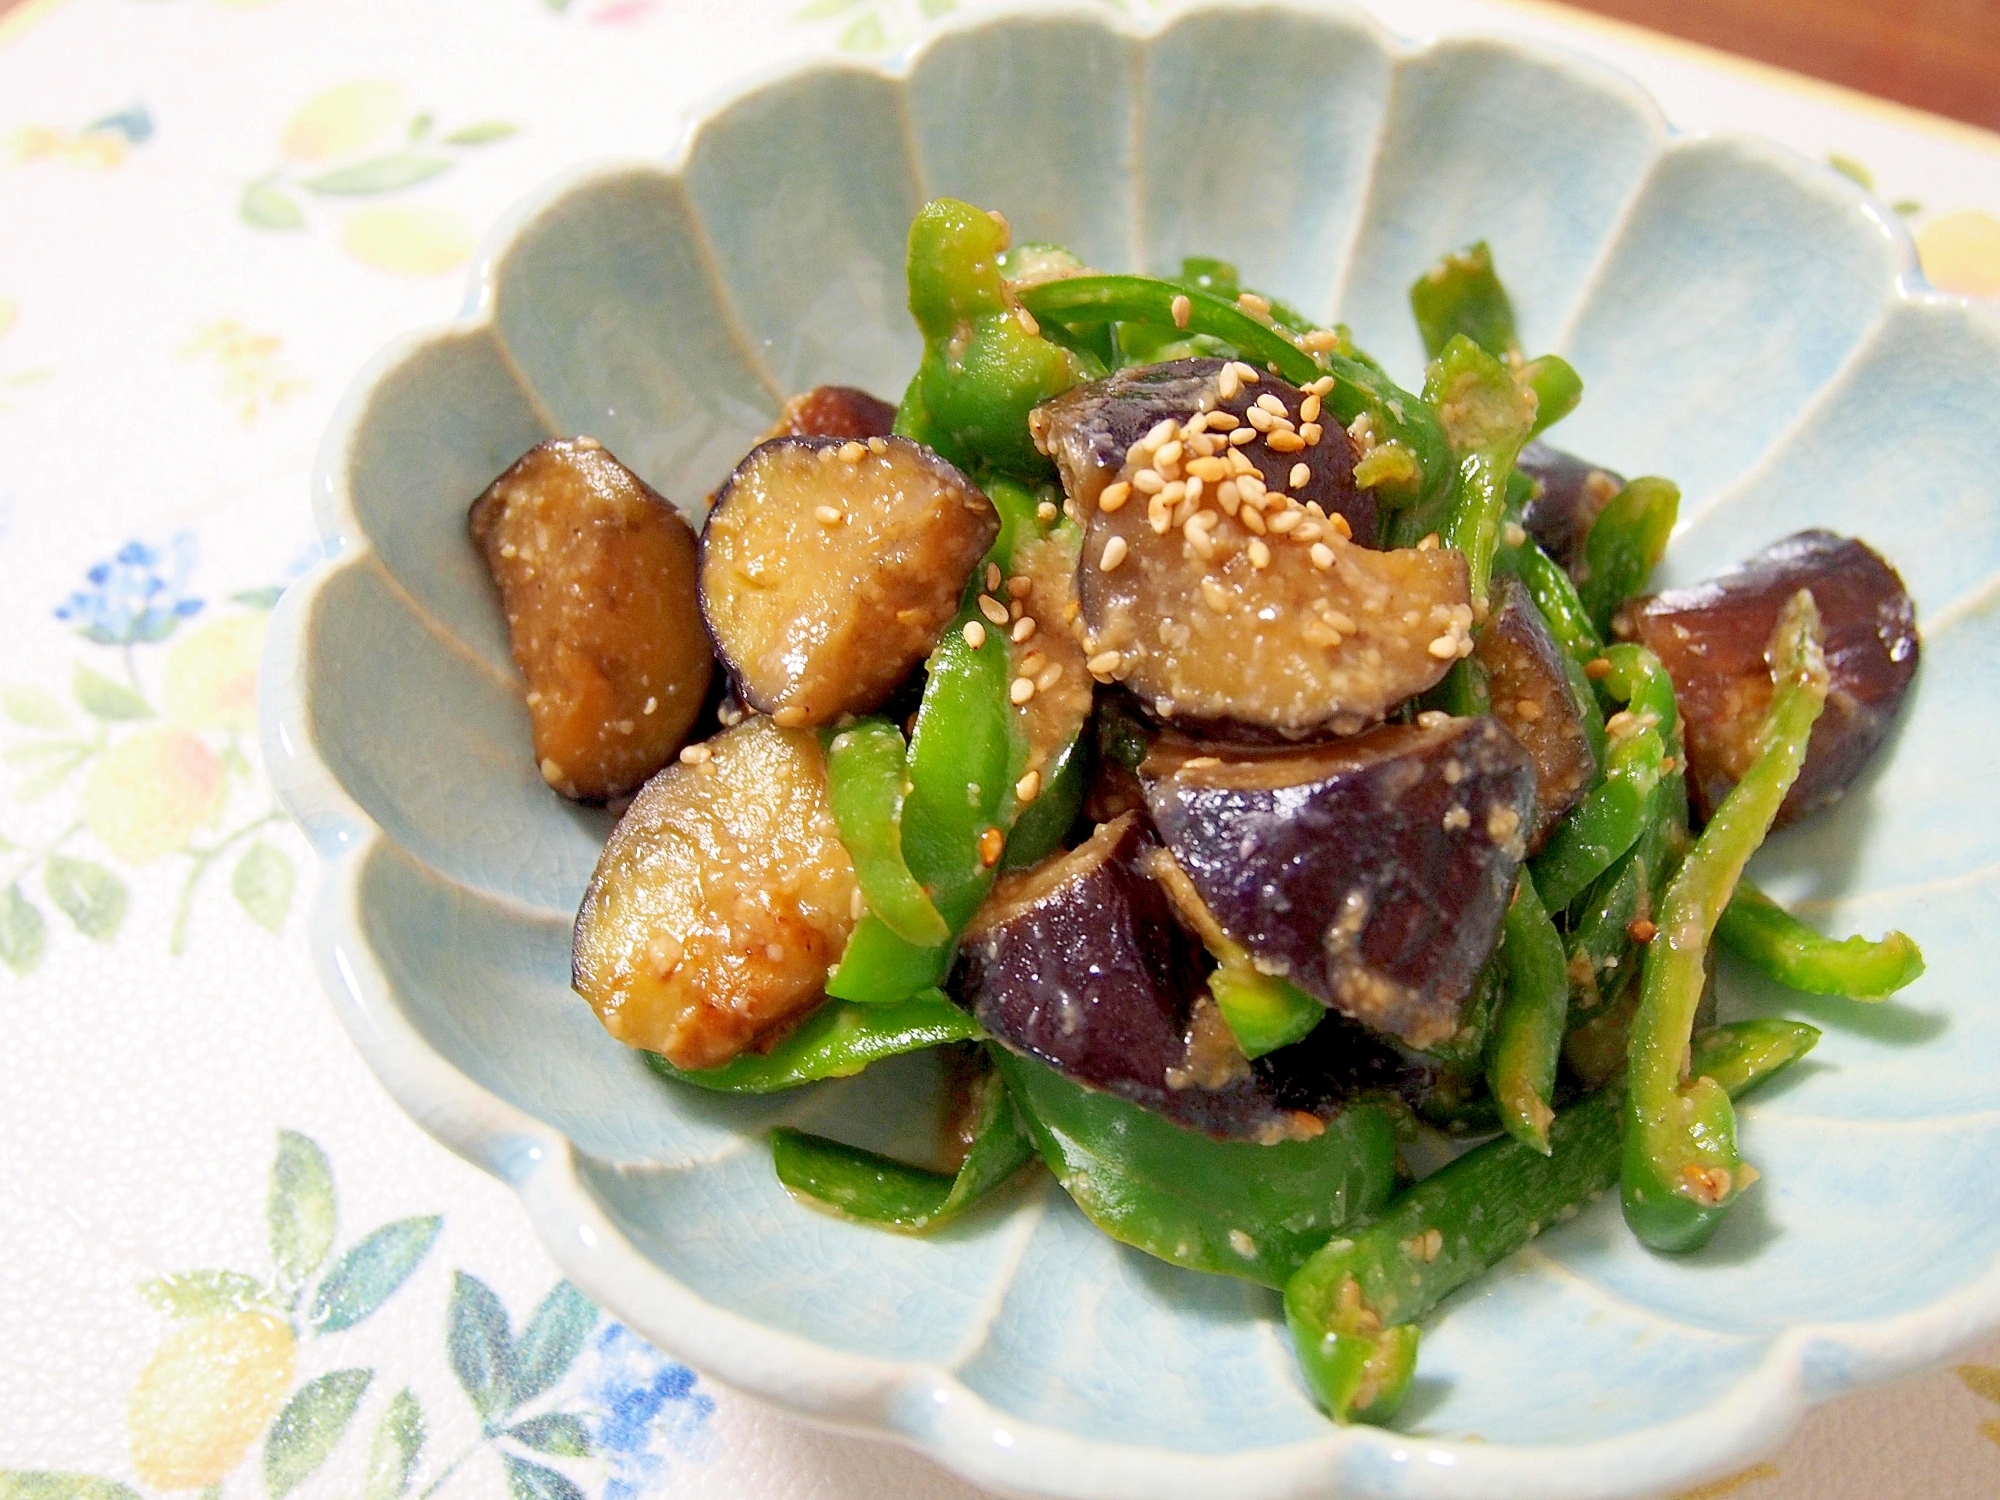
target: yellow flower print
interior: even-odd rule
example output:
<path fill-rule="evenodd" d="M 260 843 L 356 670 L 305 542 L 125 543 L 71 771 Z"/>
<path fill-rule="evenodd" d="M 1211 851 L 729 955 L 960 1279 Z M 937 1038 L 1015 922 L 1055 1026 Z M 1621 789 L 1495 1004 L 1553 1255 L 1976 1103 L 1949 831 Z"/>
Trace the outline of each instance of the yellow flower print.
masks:
<path fill-rule="evenodd" d="M 1977 297 L 2000 297 L 2000 219 L 1978 210 L 1964 210 L 1943 215 L 1924 225 L 1916 239 L 1926 278 L 1938 289 Z"/>
<path fill-rule="evenodd" d="M 20 127 L 7 137 L 0 155 L 17 165 L 52 163 L 83 169 L 109 169 L 123 164 L 132 149 L 147 142 L 155 128 L 149 112 L 143 105 L 137 105 L 100 117 L 78 130 L 36 125 Z"/>
<path fill-rule="evenodd" d="M 83 797 L 85 820 L 92 834 L 119 858 L 139 865 L 183 847 L 193 833 L 215 814 L 226 791 L 223 760 L 205 741 L 185 728 L 167 725 L 145 728 L 116 743 L 93 767 Z"/>
<path fill-rule="evenodd" d="M 280 153 L 288 162 L 300 166 L 322 166 L 367 147 L 404 118 L 403 90 L 394 83 L 362 80 L 335 86 L 313 97 L 293 115 L 285 127 L 280 140 Z"/>
<path fill-rule="evenodd" d="M 268 617 L 259 612 L 231 615 L 212 621 L 185 636 L 172 647 L 166 659 L 161 688 L 165 710 L 170 717 L 189 728 L 247 731 L 254 727 L 257 669 Z"/>
<path fill-rule="evenodd" d="M 472 230 L 459 215 L 447 210 L 421 207 L 384 207 L 357 210 L 347 215 L 342 228 L 342 244 L 357 260 L 381 270 L 408 276 L 435 276 L 465 265 L 475 245 Z"/>
<path fill-rule="evenodd" d="M 189 1320 L 170 1331 L 142 1372 L 128 1402 L 127 1421 L 132 1463 L 141 1480 L 162 1490 L 202 1489 L 217 1482 L 241 1460 L 289 1390 L 296 1361 L 296 1337 L 286 1321 L 266 1312 L 244 1311 Z"/>
<path fill-rule="evenodd" d="M 254 333 L 234 319 L 222 318 L 202 325 L 180 352 L 184 359 L 210 359 L 222 369 L 224 399 L 234 404 L 240 419 L 246 426 L 271 407 L 280 405 L 308 387 L 306 379 L 287 373 L 279 357 L 283 342 L 275 335 Z"/>

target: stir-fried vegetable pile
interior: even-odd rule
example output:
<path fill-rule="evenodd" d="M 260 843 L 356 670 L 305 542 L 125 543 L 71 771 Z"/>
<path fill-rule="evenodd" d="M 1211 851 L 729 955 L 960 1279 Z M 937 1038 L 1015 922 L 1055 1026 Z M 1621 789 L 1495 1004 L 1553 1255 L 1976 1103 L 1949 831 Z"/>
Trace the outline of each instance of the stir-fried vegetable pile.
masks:
<path fill-rule="evenodd" d="M 1539 441 L 1582 397 L 1579 374 L 1556 355 L 1528 356 L 1485 245 L 1444 258 L 1410 295 L 1430 361 L 1421 392 L 1405 391 L 1349 339 L 1199 259 L 1171 278 L 1099 274 L 1054 245 L 1013 246 L 1003 218 L 947 198 L 925 205 L 909 232 L 909 300 L 925 354 L 898 407 L 839 386 L 800 395 L 713 496 L 699 540 L 671 506 L 588 437 L 537 447 L 475 503 L 471 524 L 504 603 L 544 778 L 561 795 L 622 806 L 575 927 L 574 986 L 673 1085 L 757 1094 L 851 1075 L 887 1056 L 942 1048 L 956 1101 L 940 1162 L 912 1165 L 790 1129 L 773 1137 L 776 1175 L 796 1197 L 859 1221 L 920 1233 L 966 1212 L 1036 1157 L 1106 1233 L 1169 1262 L 1279 1288 L 1307 1384 L 1336 1419 L 1387 1420 L 1412 1378 L 1420 1320 L 1439 1300 L 1616 1181 L 1631 1231 L 1657 1251 L 1697 1249 L 1757 1174 L 1738 1152 L 1733 1098 L 1809 1051 L 1819 1033 L 1792 1021 L 1707 1025 L 1716 940 L 1772 980 L 1817 994 L 1880 1000 L 1923 971 L 1909 938 L 1828 940 L 1742 878 L 1766 833 L 1839 797 L 1884 740 L 1917 664 L 1915 617 L 1895 571 L 1858 541 L 1807 531 L 1702 585 L 1646 596 L 1680 498 L 1667 479 L 1621 477 Z M 1490 1140 L 1413 1184 L 1398 1152 L 1420 1123 Z"/>

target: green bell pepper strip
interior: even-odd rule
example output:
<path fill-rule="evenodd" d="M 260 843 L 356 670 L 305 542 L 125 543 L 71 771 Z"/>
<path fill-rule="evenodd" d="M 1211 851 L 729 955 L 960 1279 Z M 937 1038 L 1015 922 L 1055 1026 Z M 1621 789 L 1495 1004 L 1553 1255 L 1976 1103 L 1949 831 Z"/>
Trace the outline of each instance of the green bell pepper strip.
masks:
<path fill-rule="evenodd" d="M 1545 354 L 1523 364 L 1514 372 L 1517 382 L 1536 394 L 1536 410 L 1530 437 L 1536 437 L 1576 409 L 1582 398 L 1583 384 L 1580 374 L 1566 361 L 1554 354 Z"/>
<path fill-rule="evenodd" d="M 907 262 L 909 306 L 926 345 L 917 380 L 928 443 L 958 466 L 1037 476 L 1054 472 L 1052 462 L 1035 448 L 1026 421 L 1032 408 L 1103 371 L 1099 361 L 1040 336 L 1020 315 L 1004 281 L 1000 260 L 1009 233 L 999 221 L 969 203 L 942 197 L 925 204 L 910 225 Z"/>
<path fill-rule="evenodd" d="M 1466 1154 L 1402 1194 L 1381 1217 L 1353 1236 L 1333 1239 L 1307 1261 L 1285 1286 L 1286 1318 L 1308 1386 L 1338 1421 L 1384 1421 L 1393 1415 L 1414 1371 L 1419 1319 L 1443 1298 L 1530 1242 L 1543 1228 L 1564 1218 L 1617 1179 L 1620 1159 L 1620 1094 L 1614 1086 L 1557 1113 L 1547 1154 L 1505 1136 Z M 1758 1020 L 1717 1027 L 1694 1040 L 1696 1066 L 1728 1095 L 1740 1094 L 1809 1052 L 1820 1034 L 1811 1026 L 1783 1020 Z"/>
<path fill-rule="evenodd" d="M 829 800 L 840 839 L 854 865 L 858 883 L 869 910 L 905 942 L 930 947 L 947 941 L 951 932 L 929 896 L 911 873 L 902 853 L 902 819 L 906 790 L 906 748 L 901 732 L 885 718 L 869 717 L 826 735 Z"/>
<path fill-rule="evenodd" d="M 1044 776 L 1039 797 L 1020 812 L 1008 834 L 999 867 L 1000 873 L 1033 867 L 1059 850 L 1081 811 L 1086 785 L 1087 752 L 1080 736 L 1072 740 L 1055 761 L 1053 770 Z"/>
<path fill-rule="evenodd" d="M 1563 943 L 1537 893 L 1532 876 L 1522 874 L 1504 920 L 1500 955 L 1506 971 L 1506 988 L 1491 1030 L 1487 1070 L 1488 1084 L 1498 1108 L 1501 1125 L 1511 1137 L 1546 1156 L 1550 1151 L 1548 1128 L 1554 1117 L 1551 1102 L 1568 1012 L 1569 992 Z"/>
<path fill-rule="evenodd" d="M 1555 638 L 1581 664 L 1601 655 L 1604 641 L 1568 574 L 1531 537 L 1518 547 L 1502 546 L 1495 555 L 1494 570 L 1512 574 L 1523 583 Z"/>
<path fill-rule="evenodd" d="M 1451 451 L 1430 407 L 1360 358 L 1333 352 L 1316 357 L 1303 351 L 1282 331 L 1258 322 L 1230 301 L 1194 287 L 1149 277 L 1103 275 L 1069 278 L 1022 289 L 1019 299 L 1040 323 L 1079 327 L 1101 322 L 1133 322 L 1174 328 L 1173 303 L 1180 296 L 1190 303 L 1184 332 L 1212 337 L 1237 349 L 1244 361 L 1260 368 L 1270 367 L 1293 384 L 1302 386 L 1330 373 L 1335 383 L 1322 402 L 1346 426 L 1366 411 L 1379 440 L 1397 442 L 1410 454 L 1415 478 L 1406 488 L 1381 498 L 1402 501 L 1447 491 L 1453 474 Z"/>
<path fill-rule="evenodd" d="M 1692 841 L 1687 826 L 1686 778 L 1664 774 L 1654 791 L 1645 829 L 1634 843 L 1574 905 L 1567 939 L 1572 1017 L 1581 1020 L 1600 1008 L 1607 996 L 1603 976 L 1614 976 L 1609 990 L 1619 990 L 1641 948 L 1631 931 L 1635 920 L 1651 920 L 1667 880 Z"/>
<path fill-rule="evenodd" d="M 766 1053 L 747 1052 L 717 1067 L 699 1070 L 678 1069 L 658 1054 L 646 1053 L 645 1061 L 658 1075 L 718 1092 L 738 1094 L 766 1094 L 820 1080 L 851 1076 L 883 1058 L 946 1044 L 980 1039 L 984 1034 L 970 1016 L 937 989 L 928 989 L 891 1004 L 859 1005 L 841 1001 L 829 1001 Z"/>
<path fill-rule="evenodd" d="M 1335 1231 L 1382 1206 L 1396 1181 L 1396 1142 L 1392 1111 L 1384 1105 L 1357 1102 L 1339 1113 L 1315 1139 L 1263 1144 L 1212 1139 L 1106 1092 L 1072 1082 L 1040 1063 L 990 1046 L 1047 1166 L 1085 1214 L 1111 1237 L 1173 1264 L 1279 1287 Z"/>
<path fill-rule="evenodd" d="M 1634 645 L 1618 645 L 1602 653 L 1612 669 L 1599 683 L 1608 696 L 1628 704 L 1617 734 L 1613 735 L 1599 782 L 1553 831 L 1529 866 L 1549 911 L 1563 911 L 1639 839 L 1653 812 L 1652 794 L 1660 782 L 1669 745 L 1678 745 L 1678 720 L 1670 677 L 1651 652 Z"/>
<path fill-rule="evenodd" d="M 1467 657 L 1456 662 L 1440 682 L 1419 697 L 1419 705 L 1422 710 L 1437 710 L 1459 717 L 1475 717 L 1490 712 L 1491 702 L 1485 670 L 1475 658 Z"/>
<path fill-rule="evenodd" d="M 1679 489 L 1670 481 L 1653 476 L 1634 479 L 1607 502 L 1592 524 L 1585 540 L 1586 571 L 1578 593 L 1600 636 L 1609 633 L 1612 617 L 1621 605 L 1643 590 L 1651 573 L 1663 557 L 1678 513 Z"/>
<path fill-rule="evenodd" d="M 1207 985 L 1220 1013 L 1246 1058 L 1254 1059 L 1301 1040 L 1326 1019 L 1327 1008 L 1284 979 L 1260 973 L 1246 962 L 1221 964 L 1210 976 Z"/>
<path fill-rule="evenodd" d="M 1754 1177 L 1737 1152 L 1734 1113 L 1726 1090 L 1698 1072 L 1683 1078 L 1683 1061 L 1703 990 L 1710 940 L 1749 858 L 1763 840 L 1803 762 L 1812 726 L 1824 707 L 1829 681 L 1816 604 L 1803 590 L 1784 605 L 1768 651 L 1775 684 L 1757 758 L 1716 810 L 1664 894 L 1644 962 L 1641 995 L 1627 1048 L 1629 1088 L 1620 1190 L 1626 1221 L 1638 1238 L 1651 1249 L 1675 1252 L 1697 1249 L 1709 1239 L 1734 1200 Z"/>
<path fill-rule="evenodd" d="M 1747 879 L 1740 879 L 1717 927 L 1717 937 L 1726 948 L 1778 983 L 1804 992 L 1872 1002 L 1882 1000 L 1916 980 L 1926 969 L 1918 944 L 1900 931 L 1892 931 L 1874 943 L 1858 935 L 1840 941 L 1823 935 L 1796 918 Z"/>
<path fill-rule="evenodd" d="M 1508 483 L 1517 456 L 1528 437 L 1534 417 L 1533 400 L 1517 385 L 1504 365 L 1462 334 L 1454 337 L 1427 369 L 1423 400 L 1436 411 L 1457 465 L 1457 487 L 1439 528 L 1442 543 L 1458 549 L 1466 556 L 1475 610 L 1483 610 L 1506 506 Z"/>
<path fill-rule="evenodd" d="M 1500 360 L 1520 350 L 1512 304 L 1494 269 L 1489 245 L 1482 240 L 1463 250 L 1447 254 L 1413 283 L 1408 295 L 1427 358 L 1436 359 L 1455 336 L 1464 336 Z"/>
<path fill-rule="evenodd" d="M 979 1082 L 978 1114 L 971 1147 L 955 1174 L 922 1169 L 873 1152 L 786 1127 L 773 1130 L 772 1147 L 776 1175 L 789 1192 L 848 1219 L 910 1233 L 922 1233 L 946 1223 L 991 1192 L 1034 1158 L 1035 1151 L 1002 1080 L 990 1070 Z"/>

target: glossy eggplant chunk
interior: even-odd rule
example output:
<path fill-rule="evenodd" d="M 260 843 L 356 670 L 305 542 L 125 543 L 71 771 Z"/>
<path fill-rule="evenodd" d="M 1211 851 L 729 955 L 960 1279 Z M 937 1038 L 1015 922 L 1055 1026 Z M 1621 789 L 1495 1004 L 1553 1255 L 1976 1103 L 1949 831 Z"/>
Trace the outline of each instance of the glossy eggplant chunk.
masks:
<path fill-rule="evenodd" d="M 1154 825 L 1226 932 L 1267 972 L 1279 974 L 1332 1008 L 1421 1050 L 1445 1041 L 1460 1029 L 1481 968 L 1494 949 L 1535 809 L 1535 768 L 1526 750 L 1490 716 L 1381 727 L 1358 737 L 1284 751 L 1227 751 L 1163 736 L 1140 769 Z"/>
<path fill-rule="evenodd" d="M 1266 1141 L 1311 1138 L 1359 1090 L 1393 1088 L 1400 1074 L 1394 1054 L 1357 1028 L 1332 1021 L 1298 1044 L 1247 1062 L 1205 989 L 1207 963 L 1200 942 L 1177 921 L 1168 897 L 1147 871 L 1158 845 L 1134 812 L 1099 828 L 1086 843 L 1031 870 L 1003 878 L 964 938 L 951 987 L 997 1041 L 1066 1075 L 1218 1138 Z"/>
<path fill-rule="evenodd" d="M 1635 601 L 1614 621 L 1617 635 L 1643 643 L 1659 657 L 1672 676 L 1686 732 L 1691 797 L 1697 818 L 1706 820 L 1753 761 L 1773 690 L 1765 651 L 1783 603 L 1802 588 L 1811 591 L 1820 613 L 1831 685 L 1824 712 L 1812 732 L 1806 761 L 1777 817 L 1781 827 L 1841 798 L 1887 736 L 1917 667 L 1920 647 L 1913 604 L 1895 570 L 1864 543 L 1821 530 L 1808 530 L 1783 539 L 1729 572 L 1699 584 Z"/>
<path fill-rule="evenodd" d="M 1534 762 L 1536 775 L 1536 811 L 1528 836 L 1529 853 L 1537 851 L 1556 821 L 1583 797 L 1596 777 L 1597 757 L 1573 690 L 1566 652 L 1554 639 L 1523 586 L 1513 578 L 1496 580 L 1490 617 L 1476 640 L 1474 656 L 1485 671 L 1491 714 L 1522 744 Z"/>
<path fill-rule="evenodd" d="M 1586 571 L 1585 545 L 1592 525 L 1606 503 L 1625 486 L 1625 477 L 1539 441 L 1526 444 L 1516 462 L 1517 469 L 1535 483 L 1535 493 L 1521 513 L 1520 522 L 1546 553 L 1580 582 Z"/>
<path fill-rule="evenodd" d="M 510 467 L 470 508 L 469 530 L 500 593 L 514 661 L 524 676 L 535 757 L 546 783 L 569 799 L 616 799 L 637 789 L 680 750 L 703 707 L 713 673 L 713 655 L 697 608 L 695 535 L 678 511 L 591 438 L 542 442 Z"/>
<path fill-rule="evenodd" d="M 775 423 L 762 440 L 786 437 L 829 437 L 866 441 L 869 437 L 889 437 L 893 431 L 895 407 L 854 386 L 820 386 L 786 400 Z"/>
<path fill-rule="evenodd" d="M 820 1004 L 829 966 L 838 960 L 855 925 L 856 875 L 831 815 L 823 754 L 814 732 L 779 728 L 768 718 L 753 715 L 649 780 L 614 830 L 583 899 L 573 935 L 572 982 L 614 1036 L 628 1045 L 660 1053 L 679 1069 L 703 1069 L 720 1065 Z"/>
<path fill-rule="evenodd" d="M 905 439 L 780 438 L 758 445 L 720 489 L 702 535 L 699 597 L 708 629 L 744 703 L 788 727 L 814 726 L 878 708 L 928 653 L 956 612 L 966 579 L 997 533 L 999 520 L 985 494 L 935 453 Z"/>
<path fill-rule="evenodd" d="M 1225 735 L 1286 739 L 1357 731 L 1436 682 L 1470 647 L 1471 612 L 1463 557 L 1435 547 L 1383 552 L 1361 545 L 1331 492 L 1332 511 L 1311 496 L 1337 476 L 1341 495 L 1351 486 L 1351 452 L 1340 428 L 1326 434 L 1307 416 L 1317 399 L 1268 376 L 1242 383 L 1242 365 L 1192 359 L 1125 373 L 1073 391 L 1037 410 L 1041 437 L 1057 460 L 1084 537 L 1078 584 L 1086 652 L 1097 679 L 1122 683 L 1153 716 Z"/>

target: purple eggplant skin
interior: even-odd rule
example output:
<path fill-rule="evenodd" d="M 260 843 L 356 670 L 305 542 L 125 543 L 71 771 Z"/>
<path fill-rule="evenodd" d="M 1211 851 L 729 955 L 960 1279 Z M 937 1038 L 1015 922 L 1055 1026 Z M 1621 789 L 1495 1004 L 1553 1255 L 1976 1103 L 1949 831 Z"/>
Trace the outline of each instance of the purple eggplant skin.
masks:
<path fill-rule="evenodd" d="M 1782 539 L 1724 575 L 1632 602 L 1613 623 L 1616 634 L 1651 648 L 1672 676 L 1686 732 L 1691 800 L 1696 815 L 1705 822 L 1754 759 L 1773 690 L 1765 652 L 1782 605 L 1800 589 L 1810 590 L 1819 609 L 1831 682 L 1824 712 L 1812 731 L 1805 764 L 1779 811 L 1775 826 L 1783 827 L 1844 796 L 1886 738 L 1918 667 L 1920 644 L 1913 603 L 1895 569 L 1863 543 L 1822 530 L 1807 530 Z"/>
<path fill-rule="evenodd" d="M 1266 971 L 1280 974 L 1332 1008 L 1421 1050 L 1457 1032 L 1480 970 L 1494 950 L 1535 811 L 1535 768 L 1528 753 L 1493 717 L 1440 718 L 1421 724 L 1383 726 L 1352 738 L 1277 752 L 1230 751 L 1162 737 L 1140 769 L 1154 826 L 1226 932 Z"/>
<path fill-rule="evenodd" d="M 1392 1050 L 1336 1016 L 1294 1045 L 1246 1063 L 1206 992 L 1207 961 L 1200 943 L 1177 919 L 1165 890 L 1147 873 L 1162 851 L 1139 814 L 1130 811 L 1099 828 L 1087 842 L 1028 871 L 1003 877 L 963 938 L 951 988 L 995 1040 L 1088 1086 L 1099 1088 L 1215 1138 L 1272 1141 L 1310 1136 L 1360 1092 L 1386 1093 L 1402 1082 L 1403 1066 Z"/>
<path fill-rule="evenodd" d="M 1535 853 L 1555 823 L 1587 793 L 1598 771 L 1597 755 L 1572 689 L 1564 648 L 1556 642 L 1520 581 L 1505 577 L 1495 584 L 1490 614 L 1477 639 L 1473 656 L 1485 671 L 1492 715 L 1527 749 L 1536 767 L 1536 814 L 1528 836 L 1528 852 Z"/>
<path fill-rule="evenodd" d="M 1516 461 L 1516 468 L 1536 484 L 1535 495 L 1522 510 L 1520 522 L 1546 553 L 1580 582 L 1586 571 L 1585 545 L 1592 525 L 1605 504 L 1625 486 L 1626 478 L 1564 451 L 1538 441 L 1526 445 Z"/>
<path fill-rule="evenodd" d="M 1122 370 L 1104 379 L 1079 386 L 1038 408 L 1029 421 L 1039 444 L 1056 460 L 1067 493 L 1085 514 L 1094 509 L 1098 492 L 1119 476 L 1129 449 L 1166 418 L 1180 424 L 1206 405 L 1231 412 L 1241 420 L 1260 395 L 1275 395 L 1291 413 L 1299 411 L 1304 393 L 1269 371 L 1227 400 L 1215 400 L 1217 378 L 1226 360 L 1197 357 Z M 1281 453 L 1255 441 L 1242 449 L 1272 491 L 1292 494 L 1302 505 L 1316 502 L 1327 515 L 1343 515 L 1360 545 L 1374 547 L 1377 535 L 1377 506 L 1372 492 L 1359 489 L 1354 480 L 1352 447 L 1329 416 L 1324 439 L 1307 452 Z M 1289 489 L 1289 473 L 1301 458 L 1309 460 L 1310 479 L 1302 489 Z"/>

